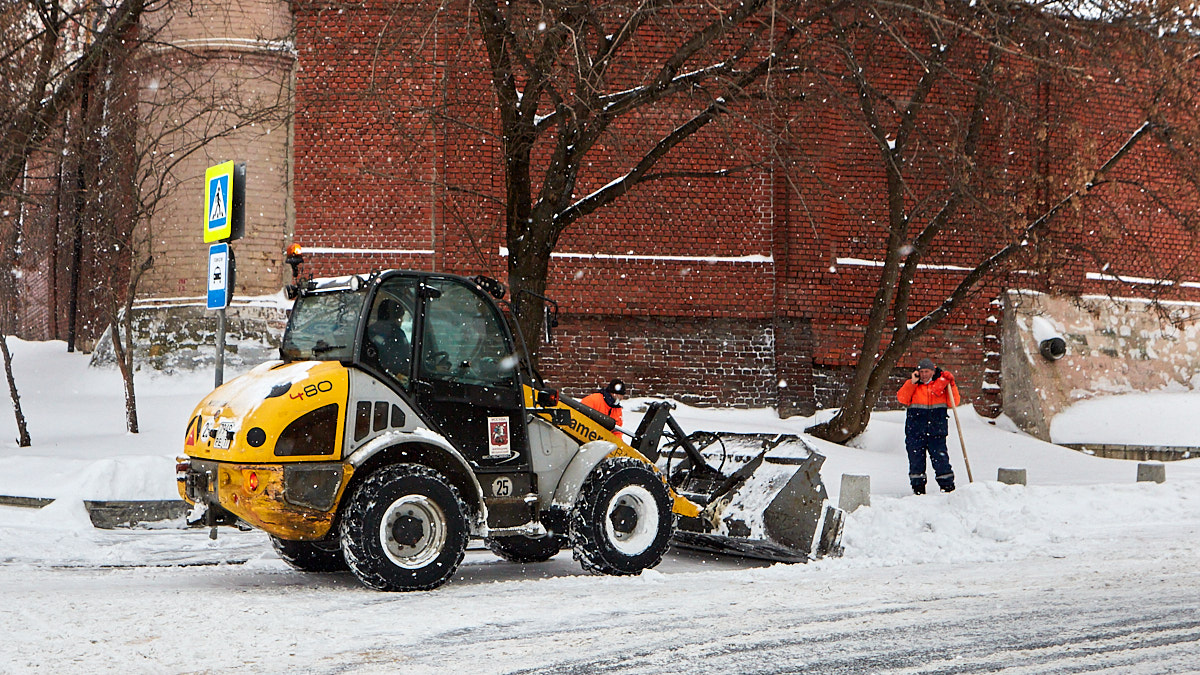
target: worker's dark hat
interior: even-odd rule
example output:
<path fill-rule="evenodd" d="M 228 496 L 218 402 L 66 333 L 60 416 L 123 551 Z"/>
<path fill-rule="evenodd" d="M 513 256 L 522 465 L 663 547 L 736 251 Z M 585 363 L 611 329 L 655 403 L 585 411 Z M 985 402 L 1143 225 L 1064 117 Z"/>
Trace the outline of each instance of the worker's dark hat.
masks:
<path fill-rule="evenodd" d="M 918 364 L 918 369 L 928 369 L 932 370 L 936 369 L 934 362 L 928 358 L 922 358 Z"/>
<path fill-rule="evenodd" d="M 610 382 L 606 388 L 606 390 L 613 394 L 624 395 L 626 394 L 626 386 L 624 382 L 619 379 L 615 379 Z"/>

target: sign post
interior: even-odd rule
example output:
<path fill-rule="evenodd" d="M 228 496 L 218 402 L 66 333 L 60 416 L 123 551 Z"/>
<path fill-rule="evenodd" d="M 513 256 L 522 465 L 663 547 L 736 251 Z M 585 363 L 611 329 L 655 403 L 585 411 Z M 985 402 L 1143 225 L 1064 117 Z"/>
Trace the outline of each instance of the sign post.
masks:
<path fill-rule="evenodd" d="M 205 173 L 204 194 L 204 218 L 203 241 L 207 243 L 214 242 L 209 249 L 207 284 L 207 309 L 217 311 L 217 317 L 215 386 L 222 386 L 226 330 L 226 309 L 231 301 L 234 285 L 234 256 L 229 241 L 243 237 L 244 231 L 245 178 L 245 164 L 229 161 L 208 168 Z"/>

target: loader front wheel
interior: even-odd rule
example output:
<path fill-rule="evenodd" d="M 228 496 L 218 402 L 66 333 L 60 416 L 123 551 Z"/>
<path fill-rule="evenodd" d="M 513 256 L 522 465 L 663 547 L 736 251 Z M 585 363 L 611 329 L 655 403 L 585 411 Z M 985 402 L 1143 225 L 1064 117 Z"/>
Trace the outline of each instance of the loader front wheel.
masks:
<path fill-rule="evenodd" d="M 336 542 L 314 542 L 285 540 L 271 535 L 271 542 L 274 549 L 283 561 L 293 568 L 300 571 L 322 573 L 346 571 L 348 568 L 340 547 Z"/>
<path fill-rule="evenodd" d="M 485 539 L 485 543 L 490 550 L 504 560 L 516 563 L 537 563 L 544 562 L 554 557 L 561 549 L 559 538 L 552 535 L 537 538 L 515 535 L 513 536 L 490 537 Z"/>
<path fill-rule="evenodd" d="M 584 482 L 570 519 L 570 539 L 574 556 L 586 570 L 610 575 L 634 575 L 659 564 L 669 545 L 675 522 L 668 490 L 655 472 L 645 463 L 633 458 L 611 458 L 601 462 Z"/>
<path fill-rule="evenodd" d="M 368 587 L 385 591 L 429 590 L 441 585 L 450 579 L 463 559 L 468 537 L 467 508 L 454 486 L 439 473 L 427 467 L 414 464 L 399 464 L 381 469 L 367 477 L 357 488 L 348 502 L 341 521 L 340 534 L 347 564 L 359 580 Z"/>

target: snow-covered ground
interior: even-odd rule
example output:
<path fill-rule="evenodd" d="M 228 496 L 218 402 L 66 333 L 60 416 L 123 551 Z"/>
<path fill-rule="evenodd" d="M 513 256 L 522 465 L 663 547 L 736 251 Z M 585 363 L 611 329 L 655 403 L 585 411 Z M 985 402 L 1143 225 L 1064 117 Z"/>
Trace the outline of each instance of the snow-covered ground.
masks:
<path fill-rule="evenodd" d="M 212 387 L 213 373 L 137 379 L 142 434 L 125 434 L 120 380 L 115 371 L 89 369 L 86 355 L 66 354 L 64 344 L 11 341 L 15 373 L 34 446 L 18 449 L 11 412 L 0 421 L 0 495 L 55 498 L 45 509 L 0 508 L 0 673 L 353 672 L 357 673 L 528 672 L 732 673 L 833 672 L 1200 672 L 1200 459 L 1169 463 L 1166 484 L 1136 483 L 1136 462 L 1100 459 L 1032 439 L 1001 418 L 994 424 L 965 409 L 959 412 L 975 483 L 969 485 L 957 435 L 949 439 L 960 490 L 918 497 L 908 494 L 902 413 L 879 413 L 851 449 L 813 440 L 827 458 L 822 474 L 835 502 L 842 473 L 871 476 L 872 504 L 848 516 L 844 558 L 786 566 L 673 551 L 658 568 L 633 578 L 584 576 L 568 551 L 540 565 L 514 565 L 474 548 L 453 581 L 435 592 L 392 595 L 364 590 L 349 574 L 307 575 L 293 571 L 275 556 L 263 534 L 224 528 L 217 540 L 173 522 L 135 531 L 92 529 L 82 500 L 175 499 L 174 462 L 192 406 Z M 1053 433 L 1061 440 L 1194 446 L 1200 395 L 1146 393 L 1093 402 L 1062 413 Z M 780 419 L 771 411 L 681 409 L 677 415 L 686 429 L 800 433 L 813 419 Z M 1000 467 L 1027 469 L 1027 488 L 994 482 Z M 636 426 L 635 401 L 625 422 Z"/>

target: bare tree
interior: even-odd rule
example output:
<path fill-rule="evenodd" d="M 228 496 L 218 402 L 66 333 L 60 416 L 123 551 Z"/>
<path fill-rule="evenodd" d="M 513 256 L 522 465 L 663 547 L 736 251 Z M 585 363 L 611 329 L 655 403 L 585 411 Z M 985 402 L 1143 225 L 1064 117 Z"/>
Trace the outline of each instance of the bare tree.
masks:
<path fill-rule="evenodd" d="M 141 278 L 153 266 L 155 239 L 152 225 L 158 212 L 174 198 L 185 177 L 177 175 L 180 164 L 216 140 L 257 128 L 264 134 L 286 122 L 291 111 L 289 83 L 253 63 L 232 65 L 236 57 L 198 53 L 158 39 L 173 11 L 204 11 L 183 0 L 29 0 L 6 4 L 0 12 L 11 25 L 4 35 L 0 66 L 13 83 L 0 102 L 0 197 L 24 203 L 26 208 L 71 210 L 79 225 L 75 237 L 88 243 L 87 262 L 98 281 L 91 295 L 100 323 L 110 325 L 113 350 L 124 382 L 127 431 L 138 432 L 134 378 L 132 307 Z M 75 198 L 53 207 L 44 197 L 30 193 L 23 184 L 30 157 L 46 152 L 73 155 L 77 168 L 71 185 L 57 188 Z M 20 229 L 15 228 L 6 255 L 21 247 Z"/>
<path fill-rule="evenodd" d="M 0 355 L 2 355 L 4 371 L 18 429 L 18 436 L 17 440 L 19 447 L 28 447 L 31 443 L 31 439 L 21 405 L 19 394 L 12 368 L 12 359 L 7 340 L 8 335 L 11 329 L 8 323 L 14 315 L 12 304 L 14 279 L 10 273 L 5 273 L 0 276 Z M 14 264 L 16 235 L 18 230 L 14 226 L 9 233 L 9 240 L 0 244 L 0 270 L 12 270 Z M 0 203 L 5 202 L 0 198 Z"/>
<path fill-rule="evenodd" d="M 80 0 L 76 2 L 48 0 L 26 0 L 5 4 L 3 15 L 5 22 L 4 52 L 0 54 L 0 64 L 10 89 L 0 101 L 0 176 L 0 190 L 11 191 L 22 177 L 27 159 L 42 146 L 55 125 L 84 92 L 87 78 L 97 63 L 127 38 L 147 9 L 148 0 Z"/>
<path fill-rule="evenodd" d="M 12 233 L 6 252 L 13 255 L 21 244 L 18 206 L 25 198 L 21 184 L 30 157 L 42 147 L 57 124 L 83 93 L 89 73 L 97 61 L 115 45 L 119 44 L 138 23 L 147 6 L 147 0 L 80 1 L 27 0 L 7 3 L 0 10 L 0 70 L 7 90 L 0 92 L 0 200 L 12 205 Z M 29 442 L 5 343 L 5 366 L 23 445 Z M 5 267 L 5 274 L 12 273 L 11 263 Z"/>
<path fill-rule="evenodd" d="M 130 39 L 101 62 L 99 79 L 103 90 L 94 108 L 95 117 L 81 135 L 80 153 L 91 157 L 91 179 L 87 181 L 85 229 L 94 243 L 93 259 L 98 270 L 106 271 L 111 282 L 98 289 L 99 320 L 109 327 L 114 357 L 124 383 L 126 427 L 131 434 L 139 432 L 135 386 L 133 306 L 141 280 L 154 264 L 156 219 L 163 207 L 178 201 L 190 177 L 179 173 L 192 157 L 217 141 L 240 135 L 269 133 L 287 123 L 291 109 L 290 88 L 285 75 L 248 59 L 200 53 L 158 40 L 156 28 L 143 24 L 136 39 Z"/>
<path fill-rule="evenodd" d="M 1072 4 L 998 3 L 868 3 L 828 15 L 832 39 L 812 81 L 863 134 L 863 149 L 870 149 L 877 183 L 848 187 L 885 196 L 886 204 L 876 214 L 882 226 L 867 229 L 881 263 L 854 370 L 837 415 L 809 431 L 840 443 L 861 433 L 897 365 L 910 349 L 1002 274 L 1018 268 L 1039 271 L 1047 290 L 1056 290 L 1054 276 L 1083 252 L 1114 263 L 1095 230 L 1121 231 L 1123 211 L 1140 199 L 1178 205 L 1196 195 L 1161 195 L 1154 186 L 1160 174 L 1129 158 L 1168 154 L 1181 172 L 1173 185 L 1188 187 L 1195 131 L 1195 42 L 1169 6 L 1104 2 L 1087 4 L 1087 16 L 1072 16 Z M 929 262 L 955 265 L 963 274 L 934 300 L 917 298 L 918 269 Z M 1124 131 L 1107 144 L 1097 141 L 1097 119 L 1086 119 L 1104 100 L 1120 100 L 1130 113 L 1106 121 Z"/>
<path fill-rule="evenodd" d="M 536 359 L 550 256 L 565 230 L 583 218 L 615 204 L 637 187 L 658 181 L 724 178 L 765 160 L 736 152 L 723 166 L 693 168 L 677 160 L 719 123 L 742 124 L 749 107 L 768 98 L 771 75 L 793 69 L 806 47 L 808 26 L 825 10 L 841 3 L 784 0 L 696 1 L 649 0 L 639 3 L 588 1 L 504 3 L 493 0 L 471 0 L 487 56 L 495 99 L 505 183 L 504 216 L 508 272 L 522 329 Z"/>

